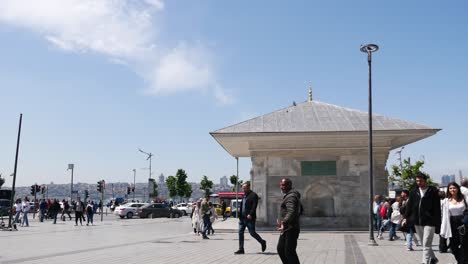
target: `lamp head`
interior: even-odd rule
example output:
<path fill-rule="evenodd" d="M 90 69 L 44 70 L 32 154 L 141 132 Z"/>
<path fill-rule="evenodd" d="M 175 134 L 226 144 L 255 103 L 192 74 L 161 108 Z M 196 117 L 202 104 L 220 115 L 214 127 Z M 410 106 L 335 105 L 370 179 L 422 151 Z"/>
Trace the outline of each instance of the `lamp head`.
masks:
<path fill-rule="evenodd" d="M 379 47 L 378 45 L 374 44 L 368 44 L 366 45 L 361 45 L 361 46 L 360 50 L 365 53 L 371 53 L 377 51 L 378 51 Z"/>

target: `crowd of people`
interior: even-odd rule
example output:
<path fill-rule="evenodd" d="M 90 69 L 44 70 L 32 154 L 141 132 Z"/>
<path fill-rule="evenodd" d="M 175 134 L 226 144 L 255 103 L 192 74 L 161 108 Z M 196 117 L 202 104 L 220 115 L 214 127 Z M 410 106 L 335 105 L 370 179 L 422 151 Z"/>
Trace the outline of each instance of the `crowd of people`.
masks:
<path fill-rule="evenodd" d="M 405 245 L 408 251 L 414 251 L 414 245 L 418 246 L 422 246 L 422 263 L 433 264 L 439 262 L 432 249 L 432 245 L 434 234 L 439 234 L 439 252 L 444 253 L 451 252 L 458 264 L 464 264 L 468 263 L 468 235 L 465 230 L 468 225 L 468 179 L 464 179 L 461 186 L 454 182 L 449 183 L 445 191 L 428 185 L 428 176 L 420 172 L 416 177 L 416 187 L 410 191 L 404 190 L 394 199 L 387 198 L 383 199 L 379 196 L 375 196 L 373 205 L 374 227 L 378 232 L 377 239 L 384 239 L 384 232 L 389 229 L 388 238 L 391 241 L 398 240 L 397 231 L 401 231 L 405 240 Z"/>
<path fill-rule="evenodd" d="M 57 224 L 57 218 L 61 218 L 61 221 L 66 221 L 67 215 L 70 221 L 72 220 L 71 214 L 73 211 L 75 218 L 75 226 L 78 226 L 78 221 L 82 226 L 84 221 L 88 225 L 93 225 L 93 216 L 101 208 L 101 202 L 95 202 L 91 200 L 84 202 L 78 197 L 77 201 L 73 200 L 70 204 L 69 201 L 64 199 L 60 203 L 59 199 L 41 199 L 33 205 L 39 208 L 33 208 L 34 214 L 37 212 L 40 223 L 46 220 L 51 220 L 53 224 Z M 13 222 L 14 226 L 20 225 L 22 227 L 29 227 L 29 222 L 28 215 L 30 215 L 32 207 L 27 196 L 23 200 L 17 199 L 13 207 L 13 213 L 14 217 Z"/>

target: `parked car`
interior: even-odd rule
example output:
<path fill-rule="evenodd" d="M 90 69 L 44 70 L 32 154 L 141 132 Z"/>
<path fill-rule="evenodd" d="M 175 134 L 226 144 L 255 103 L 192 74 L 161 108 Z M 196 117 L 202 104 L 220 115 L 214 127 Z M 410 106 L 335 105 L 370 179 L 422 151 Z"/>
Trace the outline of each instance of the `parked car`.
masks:
<path fill-rule="evenodd" d="M 161 217 L 178 218 L 183 215 L 183 212 L 177 209 L 171 208 L 169 204 L 165 203 L 151 203 L 153 204 L 146 205 L 141 208 L 141 210 L 140 215 L 139 213 L 140 218 L 152 218 Z"/>
<path fill-rule="evenodd" d="M 139 208 L 145 205 L 149 205 L 146 203 L 127 203 L 123 205 L 121 205 L 115 208 L 114 213 L 116 215 L 123 219 L 124 217 L 128 217 L 126 218 L 130 219 L 134 216 L 138 215 L 139 213 L 138 208 Z"/>
<path fill-rule="evenodd" d="M 172 208 L 180 210 L 183 214 L 183 215 L 187 215 L 192 213 L 192 204 L 188 203 L 180 203 L 176 205 L 172 207 Z"/>

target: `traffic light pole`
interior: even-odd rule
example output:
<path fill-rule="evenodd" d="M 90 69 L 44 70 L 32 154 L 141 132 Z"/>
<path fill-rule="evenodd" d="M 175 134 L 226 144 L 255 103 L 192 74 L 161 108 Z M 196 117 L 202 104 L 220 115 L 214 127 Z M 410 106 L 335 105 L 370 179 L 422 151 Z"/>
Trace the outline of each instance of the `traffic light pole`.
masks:
<path fill-rule="evenodd" d="M 101 199 L 101 222 L 103 222 L 103 213 L 104 215 L 103 210 L 103 209 L 104 203 L 103 205 L 104 201 L 104 194 L 105 190 L 104 192 L 105 189 L 103 185 L 102 184 L 103 188 L 102 186 Z"/>

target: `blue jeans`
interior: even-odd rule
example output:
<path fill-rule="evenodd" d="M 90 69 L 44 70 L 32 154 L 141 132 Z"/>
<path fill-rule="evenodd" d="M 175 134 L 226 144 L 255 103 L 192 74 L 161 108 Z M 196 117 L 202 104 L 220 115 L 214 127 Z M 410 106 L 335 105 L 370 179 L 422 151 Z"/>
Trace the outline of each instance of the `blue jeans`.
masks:
<path fill-rule="evenodd" d="M 249 220 L 241 216 L 241 218 L 239 218 L 239 231 L 238 229 L 239 237 L 239 249 L 244 249 L 244 232 L 246 227 L 248 228 L 250 235 L 254 238 L 261 244 L 265 243 L 265 241 L 256 233 L 255 228 L 255 220 Z"/>
<path fill-rule="evenodd" d="M 373 217 L 374 227 L 377 232 L 380 228 L 382 223 L 382 220 L 379 214 L 373 214 Z"/>
<path fill-rule="evenodd" d="M 412 245 L 414 233 L 412 228 L 410 228 L 410 230 L 406 235 L 406 242 L 407 248 L 411 249 L 412 247 Z"/>
<path fill-rule="evenodd" d="M 390 222 L 390 226 L 389 237 L 391 241 L 396 235 L 396 231 L 398 224 L 396 224 L 392 222 Z"/>
<path fill-rule="evenodd" d="M 24 225 L 29 226 L 29 223 L 27 215 L 28 215 L 28 212 L 24 212 L 23 215 L 22 225 L 21 223 L 22 227 Z"/>
<path fill-rule="evenodd" d="M 18 223 L 19 221 L 19 219 L 21 211 L 17 211 L 15 215 L 14 222 L 14 223 Z"/>
<path fill-rule="evenodd" d="M 207 235 L 208 228 L 211 223 L 210 220 L 210 216 L 206 214 L 204 214 L 202 220 L 203 218 L 203 224 L 202 233 L 203 237 L 206 237 Z"/>

